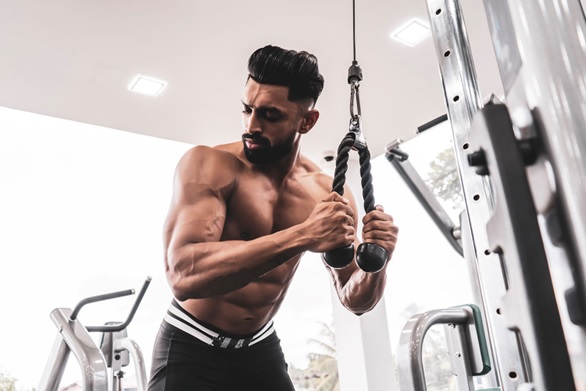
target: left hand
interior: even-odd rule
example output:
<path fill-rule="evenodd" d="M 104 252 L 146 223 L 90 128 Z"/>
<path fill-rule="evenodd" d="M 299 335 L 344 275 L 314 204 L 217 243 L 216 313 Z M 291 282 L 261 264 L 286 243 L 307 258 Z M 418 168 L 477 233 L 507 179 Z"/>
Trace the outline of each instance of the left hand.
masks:
<path fill-rule="evenodd" d="M 394 224 L 392 216 L 385 213 L 383 207 L 378 204 L 375 209 L 366 214 L 362 220 L 363 224 L 362 236 L 363 242 L 367 242 L 376 244 L 385 249 L 389 255 L 391 257 L 396 245 L 398 233 L 398 227 Z"/>

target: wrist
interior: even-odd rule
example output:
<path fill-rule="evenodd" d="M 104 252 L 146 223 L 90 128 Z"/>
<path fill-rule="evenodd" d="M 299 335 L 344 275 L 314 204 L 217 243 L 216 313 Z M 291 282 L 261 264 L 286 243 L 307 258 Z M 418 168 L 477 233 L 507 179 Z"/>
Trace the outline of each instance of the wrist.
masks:
<path fill-rule="evenodd" d="M 315 245 L 316 241 L 310 234 L 309 236 L 309 230 L 306 222 L 293 226 L 287 230 L 291 234 L 287 239 L 292 246 L 300 250 L 300 252 L 308 251 Z"/>

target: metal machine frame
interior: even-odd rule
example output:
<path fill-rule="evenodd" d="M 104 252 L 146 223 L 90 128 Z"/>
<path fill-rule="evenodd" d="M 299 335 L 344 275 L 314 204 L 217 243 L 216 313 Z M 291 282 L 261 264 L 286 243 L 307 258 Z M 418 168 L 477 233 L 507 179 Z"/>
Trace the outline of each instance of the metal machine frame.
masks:
<path fill-rule="evenodd" d="M 461 6 L 459 0 L 427 0 L 427 6 L 454 142 L 454 148 L 466 206 L 460 229 L 463 251 L 469 265 L 486 334 L 493 369 L 491 386 L 503 390 L 569 391 L 576 390 L 575 375 L 585 371 L 586 341 L 586 142 L 586 22 L 580 0 L 483 0 L 499 69 L 505 90 L 505 105 L 492 98 L 485 104 L 481 99 Z M 572 277 L 572 286 L 560 294 L 552 268 L 562 263 Z M 408 324 L 398 354 L 405 358 L 415 331 Z M 402 381 L 402 391 L 425 390 L 425 382 Z M 401 363 L 400 378 L 413 379 L 413 368 Z M 570 335 L 579 340 L 583 350 L 572 357 Z M 460 383 L 462 389 L 473 389 L 471 384 Z M 567 313 L 569 321 L 560 314 Z"/>
<path fill-rule="evenodd" d="M 146 391 L 147 385 L 145 365 L 141 350 L 137 343 L 128 337 L 126 329 L 130 323 L 151 281 L 149 276 L 145 281 L 126 320 L 120 323 L 116 322 L 100 326 L 83 326 L 77 316 L 82 307 L 87 304 L 134 294 L 134 290 L 127 290 L 90 297 L 80 301 L 73 310 L 69 308 L 57 308 L 51 312 L 51 318 L 59 331 L 38 387 L 38 391 L 57 391 L 66 367 L 69 354 L 73 353 L 79 364 L 82 374 L 83 391 L 118 391 L 122 390 L 121 381 L 123 376 L 122 367 L 129 364 L 129 358 L 132 358 L 135 369 L 139 391 Z M 101 347 L 97 345 L 88 332 L 102 332 Z"/>

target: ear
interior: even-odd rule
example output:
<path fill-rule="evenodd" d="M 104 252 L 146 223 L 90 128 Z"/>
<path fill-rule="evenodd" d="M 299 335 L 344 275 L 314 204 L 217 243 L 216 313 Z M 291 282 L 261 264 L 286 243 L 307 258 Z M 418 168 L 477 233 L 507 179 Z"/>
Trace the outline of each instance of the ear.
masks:
<path fill-rule="evenodd" d="M 312 109 L 313 110 L 308 110 L 305 114 L 303 120 L 299 133 L 304 134 L 308 133 L 313 127 L 316 123 L 319 118 L 320 114 L 318 110 Z"/>

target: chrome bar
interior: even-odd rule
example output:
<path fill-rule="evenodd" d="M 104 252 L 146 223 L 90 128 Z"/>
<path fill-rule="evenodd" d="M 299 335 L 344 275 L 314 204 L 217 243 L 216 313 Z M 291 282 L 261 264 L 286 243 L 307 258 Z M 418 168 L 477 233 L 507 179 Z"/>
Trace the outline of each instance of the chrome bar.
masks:
<path fill-rule="evenodd" d="M 464 390 L 475 391 L 474 384 L 471 374 L 470 361 L 464 352 L 467 352 L 467 344 L 465 332 L 465 329 L 452 323 L 444 326 L 446 336 L 448 345 L 448 352 L 450 360 L 450 364 L 453 375 L 455 375 L 458 390 Z"/>
<path fill-rule="evenodd" d="M 464 210 L 460 215 L 460 226 L 463 234 L 461 240 L 463 250 L 465 259 L 474 259 L 474 244 L 472 241 L 472 234 L 469 225 L 469 221 Z M 481 298 L 482 291 L 481 287 L 482 281 L 479 280 L 479 275 L 469 268 L 468 271 L 469 272 L 471 288 L 473 296 L 473 302 L 479 303 L 483 303 L 482 296 Z M 497 371 L 492 370 L 480 380 L 484 388 L 490 388 L 497 387 L 499 383 L 497 376 Z M 488 352 L 487 353 L 493 363 L 495 355 L 493 343 L 488 337 L 485 330 L 482 330 L 478 333 L 484 333 Z M 486 311 L 484 311 L 479 307 L 480 318 L 483 325 L 487 325 Z M 494 363 L 490 365 L 494 368 Z"/>
<path fill-rule="evenodd" d="M 397 358 L 399 377 L 399 383 L 401 391 L 424 391 L 427 389 L 423 364 L 422 351 L 424 339 L 427 332 L 433 325 L 440 324 L 467 324 L 470 316 L 468 312 L 462 308 L 447 308 L 449 309 L 434 310 L 415 315 L 408 320 L 403 329 L 401 335 L 397 354 Z"/>
<path fill-rule="evenodd" d="M 59 333 L 55 339 L 51 352 L 37 389 L 41 391 L 57 391 L 66 367 L 68 357 L 70 352 L 69 348 Z"/>
<path fill-rule="evenodd" d="M 479 291 L 475 296 L 481 298 L 482 302 L 476 303 L 483 312 L 490 341 L 497 384 L 505 390 L 514 390 L 519 383 L 526 381 L 526 375 L 521 354 L 522 349 L 515 333 L 509 330 L 502 316 L 499 316 L 501 299 L 507 291 L 499 258 L 491 252 L 486 231 L 486 225 L 490 217 L 493 203 L 490 185 L 475 173 L 474 169 L 468 165 L 467 158 L 472 119 L 482 106 L 475 69 L 469 44 L 464 19 L 459 0 L 427 0 L 428 13 L 443 85 L 448 116 L 452 127 L 455 154 L 458 165 L 466 207 L 466 216 L 467 224 L 462 224 L 462 229 L 467 226 L 472 232 L 462 232 L 462 236 L 471 237 L 472 252 L 468 258 L 470 272 Z M 514 379 L 508 374 L 515 374 Z"/>
<path fill-rule="evenodd" d="M 70 321 L 71 309 L 65 308 L 57 308 L 51 312 L 51 318 L 59 330 L 62 338 L 76 358 L 81 368 L 83 389 L 85 391 L 99 391 L 108 389 L 108 375 L 106 363 L 103 354 L 92 339 L 85 327 L 77 321 Z"/>
<path fill-rule="evenodd" d="M 136 374 L 137 381 L 138 391 L 146 391 L 148 383 L 147 381 L 146 374 L 145 363 L 142 352 L 138 344 L 133 340 L 129 338 L 121 338 L 115 340 L 114 345 L 114 351 L 119 352 L 125 350 L 129 352 L 132 358 Z"/>
<path fill-rule="evenodd" d="M 452 372 L 456 377 L 456 381 L 458 385 L 458 390 L 475 390 L 475 386 L 473 376 L 479 376 L 487 374 L 491 370 L 483 327 L 483 322 L 478 306 L 466 305 L 459 307 L 469 312 L 468 323 L 459 325 L 453 323 L 444 325 L 446 339 Z"/>

